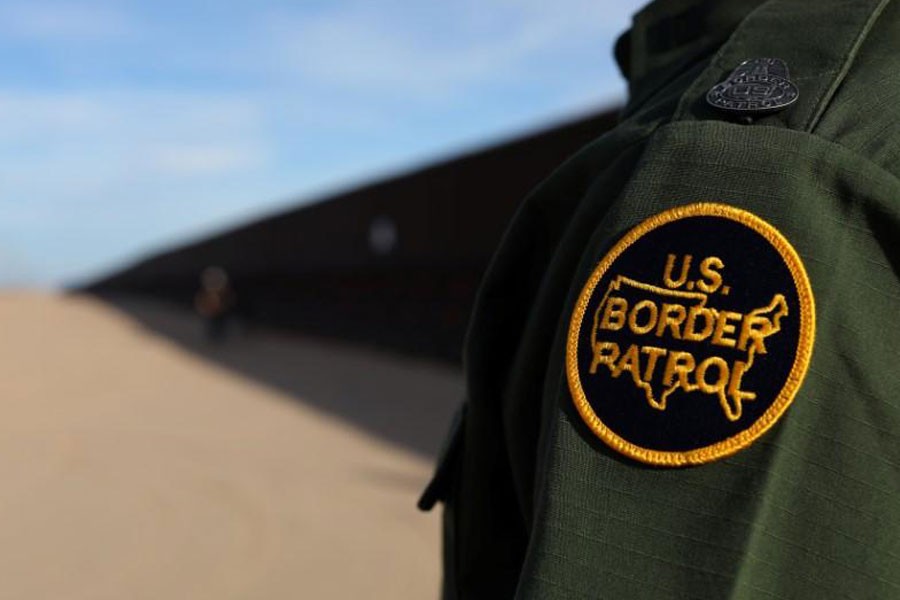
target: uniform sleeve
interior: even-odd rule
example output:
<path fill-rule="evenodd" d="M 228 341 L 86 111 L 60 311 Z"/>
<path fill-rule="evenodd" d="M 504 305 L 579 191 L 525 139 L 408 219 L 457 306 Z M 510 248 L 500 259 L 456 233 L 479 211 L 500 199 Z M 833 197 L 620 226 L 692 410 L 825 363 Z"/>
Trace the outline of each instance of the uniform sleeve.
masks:
<path fill-rule="evenodd" d="M 779 128 L 703 121 L 666 124 L 644 144 L 611 139 L 565 167 L 528 200 L 512 226 L 483 286 L 467 343 L 467 406 L 445 496 L 445 598 L 595 596 L 598 589 L 627 598 L 799 597 L 838 590 L 852 597 L 891 597 L 898 592 L 900 534 L 890 523 L 900 522 L 900 445 L 900 377 L 897 373 L 898 341 L 900 186 L 895 177 L 865 157 L 815 135 Z M 718 204 L 766 223 L 789 243 L 802 265 L 814 302 L 815 330 L 804 371 L 782 416 L 754 438 L 712 461 L 674 469 L 647 464 L 603 441 L 575 405 L 567 371 L 567 341 L 579 297 L 602 259 L 637 225 L 683 206 Z M 717 344 L 696 352 L 684 340 L 687 325 L 658 329 L 664 304 L 674 320 L 691 303 L 622 295 L 658 312 L 649 343 L 636 343 L 636 363 L 625 359 L 630 344 L 616 338 L 619 355 L 606 365 L 601 352 L 593 378 L 615 373 L 638 393 L 627 397 L 664 422 L 682 406 L 705 406 L 713 436 L 721 425 L 743 427 L 735 396 L 757 394 L 741 405 L 751 417 L 754 405 L 775 400 L 784 382 L 773 375 L 777 363 L 790 365 L 796 354 L 778 354 L 778 345 L 802 309 L 776 279 L 770 265 L 755 258 L 761 249 L 715 229 L 713 235 L 684 233 L 635 248 L 656 259 L 623 266 L 616 274 L 660 288 L 677 288 L 686 255 L 694 255 L 695 283 L 717 288 L 706 306 L 741 315 L 743 320 L 724 320 Z M 691 354 L 696 363 L 676 362 L 669 384 L 686 384 L 669 395 L 666 411 L 652 406 L 636 382 L 664 385 L 668 360 L 675 351 Z M 730 395 L 728 383 L 765 326 L 756 349 L 765 349 Z M 747 255 L 746 269 L 715 263 L 714 242 L 729 245 L 730 256 Z M 651 310 L 623 313 L 624 325 L 645 332 Z M 729 376 L 711 366 L 719 356 L 729 365 Z M 696 389 L 701 362 L 707 391 Z M 656 370 L 651 372 L 647 358 L 659 353 Z M 722 307 L 745 299 L 745 309 Z M 751 323 L 742 343 L 740 323 Z M 692 333 L 703 334 L 697 319 Z"/>
<path fill-rule="evenodd" d="M 900 597 L 900 318 L 900 181 L 896 176 L 895 101 L 881 83 L 896 78 L 884 55 L 898 31 L 885 26 L 854 68 L 852 58 L 884 3 L 836 3 L 828 10 L 788 1 L 766 2 L 685 92 L 675 117 L 646 127 L 640 112 L 564 166 L 525 202 L 483 284 L 467 343 L 467 406 L 452 482 L 446 496 L 448 598 L 715 598 Z M 739 124 L 714 112 L 701 97 L 747 56 L 763 56 L 774 47 L 790 64 L 802 97 L 790 110 L 752 124 Z M 827 26 L 830 35 L 796 36 L 806 20 Z M 869 98 L 874 107 L 863 124 L 856 111 Z M 666 113 L 656 104 L 647 113 Z"/>
<path fill-rule="evenodd" d="M 542 370 L 545 434 L 541 437 L 533 519 L 519 587 L 520 598 L 554 598 L 604 595 L 633 598 L 892 597 L 900 593 L 900 502 L 900 430 L 899 321 L 900 291 L 900 184 L 893 175 L 859 154 L 813 134 L 781 128 L 710 121 L 668 123 L 652 135 L 621 191 L 591 188 L 570 223 L 571 232 L 587 221 L 586 232 L 561 238 L 557 253 L 577 252 L 579 259 L 571 269 L 549 279 L 568 282 L 566 299 L 556 305 L 557 321 L 535 314 L 535 325 L 556 331 L 547 364 L 522 364 L 520 373 Z M 579 388 L 588 409 L 577 405 Z M 571 326 L 580 312 L 582 327 Z"/>

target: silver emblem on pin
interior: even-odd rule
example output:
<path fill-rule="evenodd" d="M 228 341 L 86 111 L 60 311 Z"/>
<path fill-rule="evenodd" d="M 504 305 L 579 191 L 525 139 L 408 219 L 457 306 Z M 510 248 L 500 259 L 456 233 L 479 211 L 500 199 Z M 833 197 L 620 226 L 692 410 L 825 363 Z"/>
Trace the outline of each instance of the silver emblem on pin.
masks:
<path fill-rule="evenodd" d="M 799 91 L 796 85 L 790 81 L 786 63 L 778 58 L 757 58 L 744 61 L 731 73 L 727 79 L 711 88 L 706 97 L 708 103 L 717 109 L 741 116 L 750 116 L 778 111 L 787 107 L 796 101 L 799 96 Z"/>

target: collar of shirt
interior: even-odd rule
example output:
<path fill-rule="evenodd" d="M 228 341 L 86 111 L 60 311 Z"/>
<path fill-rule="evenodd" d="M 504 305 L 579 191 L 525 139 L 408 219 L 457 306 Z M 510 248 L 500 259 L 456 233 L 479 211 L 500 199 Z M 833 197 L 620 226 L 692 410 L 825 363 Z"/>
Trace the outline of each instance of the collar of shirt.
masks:
<path fill-rule="evenodd" d="M 712 53 L 725 42 L 742 20 L 766 0 L 656 0 L 637 13 L 633 18 L 632 28 L 619 37 L 615 45 L 615 57 L 621 72 L 629 83 L 629 100 L 625 110 L 626 115 L 698 60 Z"/>

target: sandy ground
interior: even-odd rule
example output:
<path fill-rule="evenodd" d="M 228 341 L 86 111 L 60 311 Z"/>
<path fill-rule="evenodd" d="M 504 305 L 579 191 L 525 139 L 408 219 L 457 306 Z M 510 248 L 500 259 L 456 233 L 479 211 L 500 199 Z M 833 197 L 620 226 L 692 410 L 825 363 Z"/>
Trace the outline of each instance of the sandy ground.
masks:
<path fill-rule="evenodd" d="M 30 293 L 0 294 L 0 540 L 0 599 L 206 599 L 357 598 L 416 599 L 436 597 L 439 583 L 439 515 L 417 513 L 414 503 L 432 468 L 429 453 L 399 434 L 412 430 L 429 444 L 437 424 L 443 425 L 462 391 L 455 371 L 348 347 L 257 331 L 228 342 L 208 357 L 190 349 L 203 343 L 195 322 L 186 314 L 156 305 L 130 306 L 133 315 L 94 299 Z M 421 391 L 431 394 L 427 437 L 418 429 L 408 407 L 421 405 Z M 280 365 L 281 379 L 237 369 L 243 358 L 247 364 Z M 352 417 L 359 412 L 406 425 L 398 429 Z M 329 409 L 327 390 L 352 397 L 335 411 Z M 320 396 L 307 402 L 301 382 L 316 379 L 310 393 Z"/>

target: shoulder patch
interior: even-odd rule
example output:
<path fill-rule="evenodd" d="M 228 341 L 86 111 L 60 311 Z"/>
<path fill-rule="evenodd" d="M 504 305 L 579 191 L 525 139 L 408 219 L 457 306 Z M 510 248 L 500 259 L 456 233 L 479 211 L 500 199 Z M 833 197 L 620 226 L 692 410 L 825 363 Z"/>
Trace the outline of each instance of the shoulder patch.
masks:
<path fill-rule="evenodd" d="M 666 466 L 700 464 L 728 456 L 750 445 L 779 419 L 793 400 L 807 370 L 814 339 L 814 302 L 811 287 L 801 260 L 786 238 L 770 224 L 745 210 L 718 203 L 696 203 L 667 210 L 648 219 L 629 231 L 600 261 L 581 292 L 569 323 L 566 358 L 567 381 L 577 410 L 590 429 L 614 450 L 644 463 Z"/>

